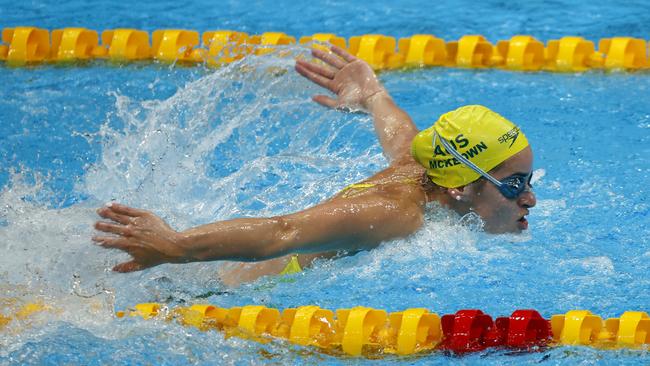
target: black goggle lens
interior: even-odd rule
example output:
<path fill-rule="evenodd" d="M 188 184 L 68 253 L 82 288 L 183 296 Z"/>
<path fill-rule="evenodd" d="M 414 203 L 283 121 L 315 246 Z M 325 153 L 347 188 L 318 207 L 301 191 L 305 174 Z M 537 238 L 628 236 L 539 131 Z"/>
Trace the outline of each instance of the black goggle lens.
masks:
<path fill-rule="evenodd" d="M 532 177 L 532 172 L 527 175 L 518 174 L 507 177 L 500 181 L 502 185 L 498 187 L 501 194 L 505 197 L 509 199 L 515 199 L 526 190 L 526 185 L 530 186 L 530 182 Z"/>

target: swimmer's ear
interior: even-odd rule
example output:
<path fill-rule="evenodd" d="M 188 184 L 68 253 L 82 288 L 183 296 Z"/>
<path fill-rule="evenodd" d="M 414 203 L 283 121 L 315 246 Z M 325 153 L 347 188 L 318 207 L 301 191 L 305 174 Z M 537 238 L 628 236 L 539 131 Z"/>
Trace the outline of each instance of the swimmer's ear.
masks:
<path fill-rule="evenodd" d="M 445 193 L 452 199 L 458 201 L 464 202 L 468 202 L 469 200 L 469 191 L 470 190 L 466 189 L 466 186 L 462 186 L 462 187 L 451 188 L 447 188 Z"/>

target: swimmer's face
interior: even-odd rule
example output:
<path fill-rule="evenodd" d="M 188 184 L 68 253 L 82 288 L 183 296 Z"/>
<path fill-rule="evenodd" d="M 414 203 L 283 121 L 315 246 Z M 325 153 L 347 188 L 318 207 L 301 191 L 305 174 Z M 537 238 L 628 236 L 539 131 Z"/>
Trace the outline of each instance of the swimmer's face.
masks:
<path fill-rule="evenodd" d="M 536 206 L 536 197 L 532 191 L 525 191 L 514 199 L 508 199 L 501 194 L 496 186 L 484 179 L 482 179 L 466 187 L 465 197 L 469 202 L 471 209 L 482 217 L 485 224 L 485 230 L 493 233 L 520 232 L 528 228 L 528 222 L 525 217 L 529 212 L 529 208 Z M 514 174 L 522 174 L 526 175 L 532 171 L 533 157 L 531 147 L 526 148 L 510 158 L 488 173 L 499 181 Z"/>

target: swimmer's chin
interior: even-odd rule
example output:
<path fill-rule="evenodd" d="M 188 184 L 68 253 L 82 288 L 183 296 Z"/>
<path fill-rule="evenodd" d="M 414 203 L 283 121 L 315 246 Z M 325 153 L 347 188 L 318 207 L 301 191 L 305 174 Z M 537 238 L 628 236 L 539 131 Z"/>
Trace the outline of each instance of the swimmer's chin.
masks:
<path fill-rule="evenodd" d="M 528 233 L 528 221 L 523 222 L 519 221 L 513 227 L 507 228 L 492 228 L 486 227 L 485 230 L 486 233 L 498 235 L 503 234 L 524 234 Z"/>
<path fill-rule="evenodd" d="M 499 235 L 504 234 L 520 234 L 526 231 L 525 229 L 522 229 L 518 227 L 506 228 L 494 228 L 486 227 L 483 231 L 489 234 Z"/>

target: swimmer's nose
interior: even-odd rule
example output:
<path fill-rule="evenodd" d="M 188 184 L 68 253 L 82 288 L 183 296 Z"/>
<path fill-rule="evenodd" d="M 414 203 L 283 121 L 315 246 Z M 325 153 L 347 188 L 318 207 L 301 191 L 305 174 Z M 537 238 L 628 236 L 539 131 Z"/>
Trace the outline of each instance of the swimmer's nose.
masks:
<path fill-rule="evenodd" d="M 517 202 L 521 207 L 530 208 L 534 207 L 536 204 L 536 197 L 534 193 L 531 189 L 527 191 L 522 193 L 519 197 Z"/>

